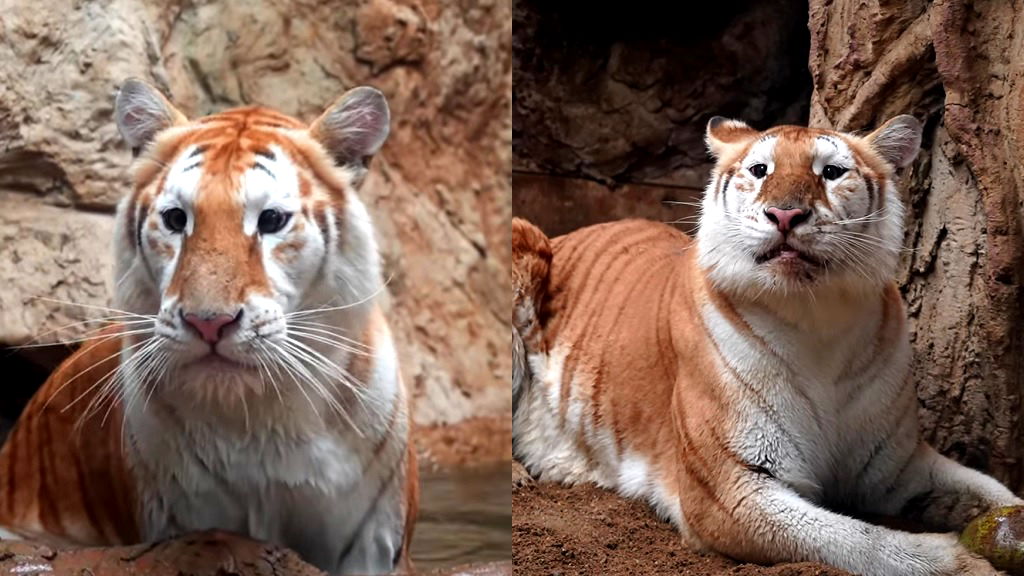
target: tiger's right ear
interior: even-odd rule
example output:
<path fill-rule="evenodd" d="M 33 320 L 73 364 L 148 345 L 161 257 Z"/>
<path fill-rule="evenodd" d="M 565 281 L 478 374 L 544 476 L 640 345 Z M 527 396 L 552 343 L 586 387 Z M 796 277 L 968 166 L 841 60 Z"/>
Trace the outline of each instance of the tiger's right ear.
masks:
<path fill-rule="evenodd" d="M 310 127 L 310 134 L 322 145 L 338 166 L 345 166 L 353 171 L 353 180 L 358 187 L 366 173 L 369 163 L 382 147 L 390 132 L 390 111 L 384 93 L 368 85 L 351 89 L 344 94 L 321 115 Z"/>
<path fill-rule="evenodd" d="M 714 116 L 708 122 L 706 129 L 705 142 L 711 155 L 720 160 L 732 150 L 738 149 L 746 144 L 757 135 L 758 131 L 739 120 L 728 119 L 721 116 Z"/>
<path fill-rule="evenodd" d="M 142 149 L 156 138 L 157 133 L 173 126 L 186 123 L 188 119 L 170 103 L 157 89 L 136 78 L 128 78 L 122 85 L 115 100 L 115 118 L 120 134 L 131 150 L 133 157 L 137 157 Z"/>

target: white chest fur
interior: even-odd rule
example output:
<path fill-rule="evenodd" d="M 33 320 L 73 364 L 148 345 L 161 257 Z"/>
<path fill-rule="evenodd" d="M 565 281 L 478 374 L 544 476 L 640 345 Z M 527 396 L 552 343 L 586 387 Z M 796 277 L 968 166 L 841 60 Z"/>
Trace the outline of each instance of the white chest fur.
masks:
<path fill-rule="evenodd" d="M 884 338 L 882 306 L 862 310 L 856 320 L 829 332 L 809 332 L 806 326 L 793 325 L 760 308 L 739 309 L 751 331 L 740 330 L 711 305 L 703 309 L 709 330 L 722 352 L 723 382 L 738 417 L 731 440 L 740 456 L 767 469 L 811 501 L 853 502 L 870 490 L 868 485 L 889 475 L 885 461 L 874 458 L 882 445 L 888 446 L 885 455 L 895 462 L 915 448 L 917 439 L 915 394 L 907 377 L 910 355 L 909 343 L 903 331 L 890 338 Z"/>
<path fill-rule="evenodd" d="M 262 399 L 263 412 L 250 400 L 245 417 L 189 408 L 188 404 L 156 399 L 143 407 L 137 405 L 127 411 L 126 435 L 140 498 L 144 539 L 152 541 L 196 530 L 220 529 L 291 547 L 308 561 L 331 573 L 390 571 L 402 541 L 404 513 L 401 501 L 403 456 L 407 434 L 401 387 L 393 355 L 377 355 L 364 404 L 374 409 L 353 409 L 349 420 L 319 418 L 309 406 L 292 397 L 293 406 L 280 405 L 277 396 Z"/>

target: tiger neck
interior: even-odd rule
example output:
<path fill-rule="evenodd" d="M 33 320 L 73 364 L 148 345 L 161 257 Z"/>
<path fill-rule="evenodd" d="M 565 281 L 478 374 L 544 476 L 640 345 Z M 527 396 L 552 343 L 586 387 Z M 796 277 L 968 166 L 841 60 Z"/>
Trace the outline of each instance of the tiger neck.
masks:
<path fill-rule="evenodd" d="M 715 287 L 705 274 L 698 267 L 696 271 L 701 280 L 701 291 L 712 300 L 724 301 L 737 310 L 756 310 L 804 333 L 827 337 L 842 335 L 871 320 L 880 309 L 887 293 L 892 290 L 893 286 L 882 286 L 874 289 L 840 286 L 815 289 L 813 294 L 806 291 L 785 294 L 764 292 L 754 293 L 744 292 L 740 293 Z"/>
<path fill-rule="evenodd" d="M 838 288 L 829 290 L 818 290 L 812 296 L 806 293 L 786 295 L 767 294 L 751 299 L 739 300 L 740 305 L 756 307 L 777 318 L 782 322 L 806 332 L 826 336 L 848 332 L 854 327 L 865 322 L 880 307 L 882 288 L 872 293 L 858 290 L 854 291 Z"/>

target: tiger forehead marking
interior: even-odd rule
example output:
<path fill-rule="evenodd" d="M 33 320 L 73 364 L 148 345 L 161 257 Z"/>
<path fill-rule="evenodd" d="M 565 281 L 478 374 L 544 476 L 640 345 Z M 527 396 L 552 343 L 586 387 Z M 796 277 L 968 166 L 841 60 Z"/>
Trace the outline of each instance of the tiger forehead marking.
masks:
<path fill-rule="evenodd" d="M 235 313 L 233 309 L 250 294 L 272 295 L 257 232 L 257 224 L 261 211 L 268 207 L 289 212 L 301 210 L 299 170 L 284 151 L 288 136 L 282 133 L 278 116 L 270 116 L 277 122 L 269 127 L 260 120 L 266 113 L 257 109 L 245 115 L 228 114 L 180 137 L 178 146 L 167 149 L 169 163 L 157 157 L 153 161 L 168 165 L 164 172 L 155 174 L 160 183 L 150 192 L 155 198 L 155 208 L 149 216 L 150 225 L 159 221 L 162 213 L 170 209 L 185 210 L 187 220 L 177 252 L 177 257 L 164 298 L 178 298 L 184 309 L 200 309 L 204 313 Z M 164 249 L 153 255 L 168 260 L 168 250 Z"/>

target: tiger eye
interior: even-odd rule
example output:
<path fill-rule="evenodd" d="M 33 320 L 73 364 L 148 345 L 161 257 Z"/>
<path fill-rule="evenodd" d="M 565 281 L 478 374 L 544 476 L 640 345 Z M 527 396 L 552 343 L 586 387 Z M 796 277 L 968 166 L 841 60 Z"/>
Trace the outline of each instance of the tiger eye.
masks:
<path fill-rule="evenodd" d="M 290 215 L 280 210 L 274 209 L 268 209 L 262 211 L 259 217 L 258 224 L 258 229 L 261 234 L 273 234 L 279 232 L 289 222 Z"/>
<path fill-rule="evenodd" d="M 181 233 L 185 228 L 187 224 L 187 215 L 185 211 L 179 208 L 171 208 L 162 212 L 161 215 L 165 227 L 174 233 Z"/>
<path fill-rule="evenodd" d="M 749 167 L 750 172 L 754 177 L 759 179 L 764 177 L 767 173 L 768 168 L 766 164 L 756 164 Z"/>
<path fill-rule="evenodd" d="M 822 177 L 828 180 L 834 180 L 840 177 L 848 171 L 848 169 L 841 167 L 833 165 L 826 165 L 822 171 Z"/>

